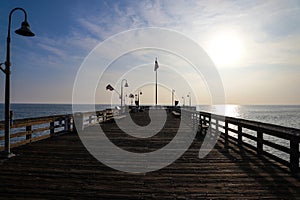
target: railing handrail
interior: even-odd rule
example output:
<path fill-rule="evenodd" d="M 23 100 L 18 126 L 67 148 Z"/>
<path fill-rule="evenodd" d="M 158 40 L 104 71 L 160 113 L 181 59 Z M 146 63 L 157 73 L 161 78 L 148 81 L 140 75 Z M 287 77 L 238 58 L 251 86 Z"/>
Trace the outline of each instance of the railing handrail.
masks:
<path fill-rule="evenodd" d="M 244 125 L 249 127 L 250 126 L 254 128 L 266 130 L 270 131 L 281 132 L 285 134 L 290 134 L 288 135 L 299 137 L 300 139 L 300 129 L 273 124 L 264 122 L 260 122 L 253 120 L 244 119 L 240 118 L 225 116 L 217 114 L 201 111 L 193 111 L 184 109 L 185 112 L 188 112 L 196 114 L 200 114 L 204 116 L 211 117 L 215 119 L 226 119 L 224 120 L 233 124 L 239 124 Z"/>
<path fill-rule="evenodd" d="M 75 126 L 74 121 L 74 114 L 53 115 L 49 116 L 38 117 L 19 119 L 14 120 L 12 126 L 11 124 L 11 128 L 16 130 L 10 134 L 10 138 L 16 138 L 15 142 L 11 143 L 11 148 L 12 148 L 26 144 L 40 140 L 45 139 L 58 134 L 62 132 L 68 132 L 74 130 Z M 75 124 L 82 127 L 83 127 L 100 122 L 103 122 L 112 119 L 114 116 L 119 114 L 119 111 L 115 109 L 107 109 L 100 111 L 95 111 L 81 112 L 82 120 L 82 124 Z M 0 121 L 0 130 L 4 130 L 4 121 Z M 4 142 L 5 136 L 0 134 L 0 142 Z M 4 146 L 0 146 L 0 151 L 4 150 Z"/>
<path fill-rule="evenodd" d="M 291 172 L 296 174 L 300 172 L 299 162 L 300 154 L 299 150 L 300 136 L 300 129 L 293 128 L 249 120 L 230 117 L 214 114 L 206 112 L 196 111 L 192 111 L 183 109 L 181 112 L 184 115 L 188 117 L 193 124 L 193 127 L 199 127 L 194 125 L 199 124 L 201 130 L 202 123 L 209 124 L 209 132 L 219 132 L 222 139 L 223 139 L 224 147 L 227 148 L 230 142 L 241 147 L 247 147 L 252 150 L 256 151 L 258 155 L 264 155 L 290 168 Z M 289 154 L 289 159 L 287 160 L 273 153 L 269 152 L 263 148 L 265 146 L 272 148 L 280 152 Z M 287 140 L 289 143 L 288 147 L 282 144 L 270 139 L 264 138 L 264 133 L 270 136 L 274 136 L 280 139 Z M 243 138 L 246 138 L 252 141 L 255 145 L 243 141 Z M 242 130 L 245 128 L 256 133 L 257 134 L 250 134 L 246 131 Z M 228 134 L 230 133 L 236 134 L 237 138 Z M 229 127 L 234 124 L 235 128 Z M 220 122 L 224 123 L 222 126 Z"/>

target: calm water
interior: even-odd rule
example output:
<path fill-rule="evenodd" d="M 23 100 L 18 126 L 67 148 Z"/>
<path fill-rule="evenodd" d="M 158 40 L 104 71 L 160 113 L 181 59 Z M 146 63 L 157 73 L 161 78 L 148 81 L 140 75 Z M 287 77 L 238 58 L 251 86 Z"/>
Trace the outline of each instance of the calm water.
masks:
<path fill-rule="evenodd" d="M 215 106 L 197 106 L 197 110 L 206 111 L 218 114 L 234 117 L 247 119 L 290 127 L 296 128 L 300 129 L 300 105 L 258 105 L 260 106 L 254 105 L 219 105 Z M 48 115 L 67 114 L 72 113 L 72 104 L 12 104 L 11 108 L 14 112 L 14 119 L 19 119 L 33 117 L 50 116 Z M 109 105 L 98 104 L 100 105 L 96 105 L 96 110 L 101 110 L 112 107 Z M 4 104 L 0 104 L 0 121 L 4 119 Z M 93 105 L 81 105 L 83 110 L 90 111 L 93 109 Z"/>
<path fill-rule="evenodd" d="M 11 110 L 13 110 L 14 115 L 13 119 L 20 119 L 34 117 L 50 116 L 51 115 L 69 114 L 72 113 L 72 104 L 12 104 L 11 106 Z M 80 105 L 81 109 L 85 111 L 92 111 L 94 107 L 93 105 Z M 5 119 L 4 118 L 4 104 L 0 104 L 0 121 Z M 96 105 L 96 110 L 103 110 L 112 106 L 108 105 L 98 104 L 100 105 Z"/>
<path fill-rule="evenodd" d="M 227 105 L 225 106 L 221 105 L 216 106 L 197 106 L 197 110 L 206 111 L 222 115 L 239 118 L 247 119 L 262 122 L 274 124 L 283 126 L 296 128 L 300 129 L 300 105 L 241 105 Z"/>

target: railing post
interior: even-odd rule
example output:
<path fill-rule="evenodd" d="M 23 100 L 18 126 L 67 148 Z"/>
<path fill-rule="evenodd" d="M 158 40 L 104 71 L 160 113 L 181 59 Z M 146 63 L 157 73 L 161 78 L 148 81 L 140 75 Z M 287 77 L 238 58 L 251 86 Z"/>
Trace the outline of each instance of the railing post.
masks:
<path fill-rule="evenodd" d="M 55 121 L 51 121 L 53 122 L 50 122 L 50 135 L 53 135 L 55 132 L 55 128 L 54 127 Z"/>
<path fill-rule="evenodd" d="M 292 136 L 290 142 L 290 169 L 292 173 L 298 173 L 299 171 L 299 140 L 296 136 Z"/>
<path fill-rule="evenodd" d="M 80 130 L 79 131 L 83 130 L 84 124 L 84 118 L 83 113 L 78 112 L 74 114 L 73 123 L 73 128 L 74 126 L 76 131 Z"/>
<path fill-rule="evenodd" d="M 69 115 L 65 115 L 64 122 L 64 131 L 70 131 L 70 119 Z"/>
<path fill-rule="evenodd" d="M 228 140 L 228 123 L 229 122 L 225 121 L 225 138 L 224 147 L 227 148 L 228 148 L 229 141 Z"/>
<path fill-rule="evenodd" d="M 238 126 L 238 143 L 241 147 L 242 145 L 242 128 L 239 124 Z"/>
<path fill-rule="evenodd" d="M 90 115 L 89 118 L 89 125 L 92 124 L 92 115 Z"/>
<path fill-rule="evenodd" d="M 218 134 L 219 128 L 219 121 L 220 120 L 216 119 L 216 125 L 215 130 L 215 134 Z"/>
<path fill-rule="evenodd" d="M 106 112 L 103 112 L 103 121 L 104 123 L 107 119 L 106 114 Z"/>
<path fill-rule="evenodd" d="M 26 127 L 26 133 L 27 131 L 26 136 L 26 140 L 29 140 L 31 142 L 32 135 L 31 130 L 32 132 L 32 127 L 33 126 L 29 125 L 27 126 Z"/>
<path fill-rule="evenodd" d="M 259 130 L 257 132 L 257 154 L 260 155 L 263 153 L 263 132 Z"/>

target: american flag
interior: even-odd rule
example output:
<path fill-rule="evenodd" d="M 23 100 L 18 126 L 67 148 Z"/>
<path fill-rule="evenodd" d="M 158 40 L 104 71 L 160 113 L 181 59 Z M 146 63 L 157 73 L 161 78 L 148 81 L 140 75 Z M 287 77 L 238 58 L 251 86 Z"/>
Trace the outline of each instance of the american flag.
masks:
<path fill-rule="evenodd" d="M 154 72 L 155 70 L 156 72 L 159 67 L 158 62 L 156 57 L 155 64 Z"/>

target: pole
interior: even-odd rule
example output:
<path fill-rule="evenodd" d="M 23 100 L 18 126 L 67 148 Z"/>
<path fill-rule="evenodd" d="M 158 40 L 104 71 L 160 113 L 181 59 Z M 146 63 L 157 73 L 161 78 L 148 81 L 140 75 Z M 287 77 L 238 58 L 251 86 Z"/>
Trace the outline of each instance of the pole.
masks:
<path fill-rule="evenodd" d="M 10 152 L 10 118 L 13 116 L 10 116 L 10 76 L 11 72 L 10 67 L 11 66 L 10 59 L 10 48 L 11 36 L 10 38 L 11 22 L 12 14 L 17 10 L 21 10 L 24 14 L 24 21 L 21 26 L 21 28 L 16 31 L 17 34 L 25 36 L 34 36 L 34 35 L 29 29 L 27 30 L 25 32 L 23 25 L 28 26 L 28 27 L 24 27 L 26 28 L 30 28 L 29 27 L 29 24 L 27 22 L 27 15 L 26 11 L 22 8 L 13 8 L 9 14 L 8 28 L 7 41 L 6 57 L 5 66 L 5 70 L 1 69 L 5 74 L 5 125 L 5 140 L 4 149 L 5 157 L 9 158 L 14 156 L 14 154 Z"/>
<path fill-rule="evenodd" d="M 156 102 L 155 100 L 156 103 L 155 104 L 157 108 L 157 69 L 156 71 L 156 91 L 155 89 L 156 93 Z"/>
<path fill-rule="evenodd" d="M 6 80 L 5 85 L 5 154 L 9 157 L 11 153 L 10 150 L 10 72 L 10 38 L 8 35 L 7 40 L 7 52 L 5 66 L 6 66 L 5 73 Z"/>
<path fill-rule="evenodd" d="M 175 90 L 173 88 L 172 91 L 172 104 L 170 105 L 174 106 L 174 94 Z"/>
<path fill-rule="evenodd" d="M 6 77 L 5 86 L 5 146 L 4 148 L 5 154 L 8 158 L 9 157 L 13 156 L 10 151 L 10 72 L 11 74 L 10 67 L 10 40 L 11 42 L 10 33 L 11 23 L 11 19 L 12 13 L 17 9 L 14 9 L 10 12 L 9 17 L 8 29 L 7 40 L 6 58 L 5 67 L 5 79 Z"/>
<path fill-rule="evenodd" d="M 121 82 L 121 110 L 123 110 L 123 79 Z"/>

